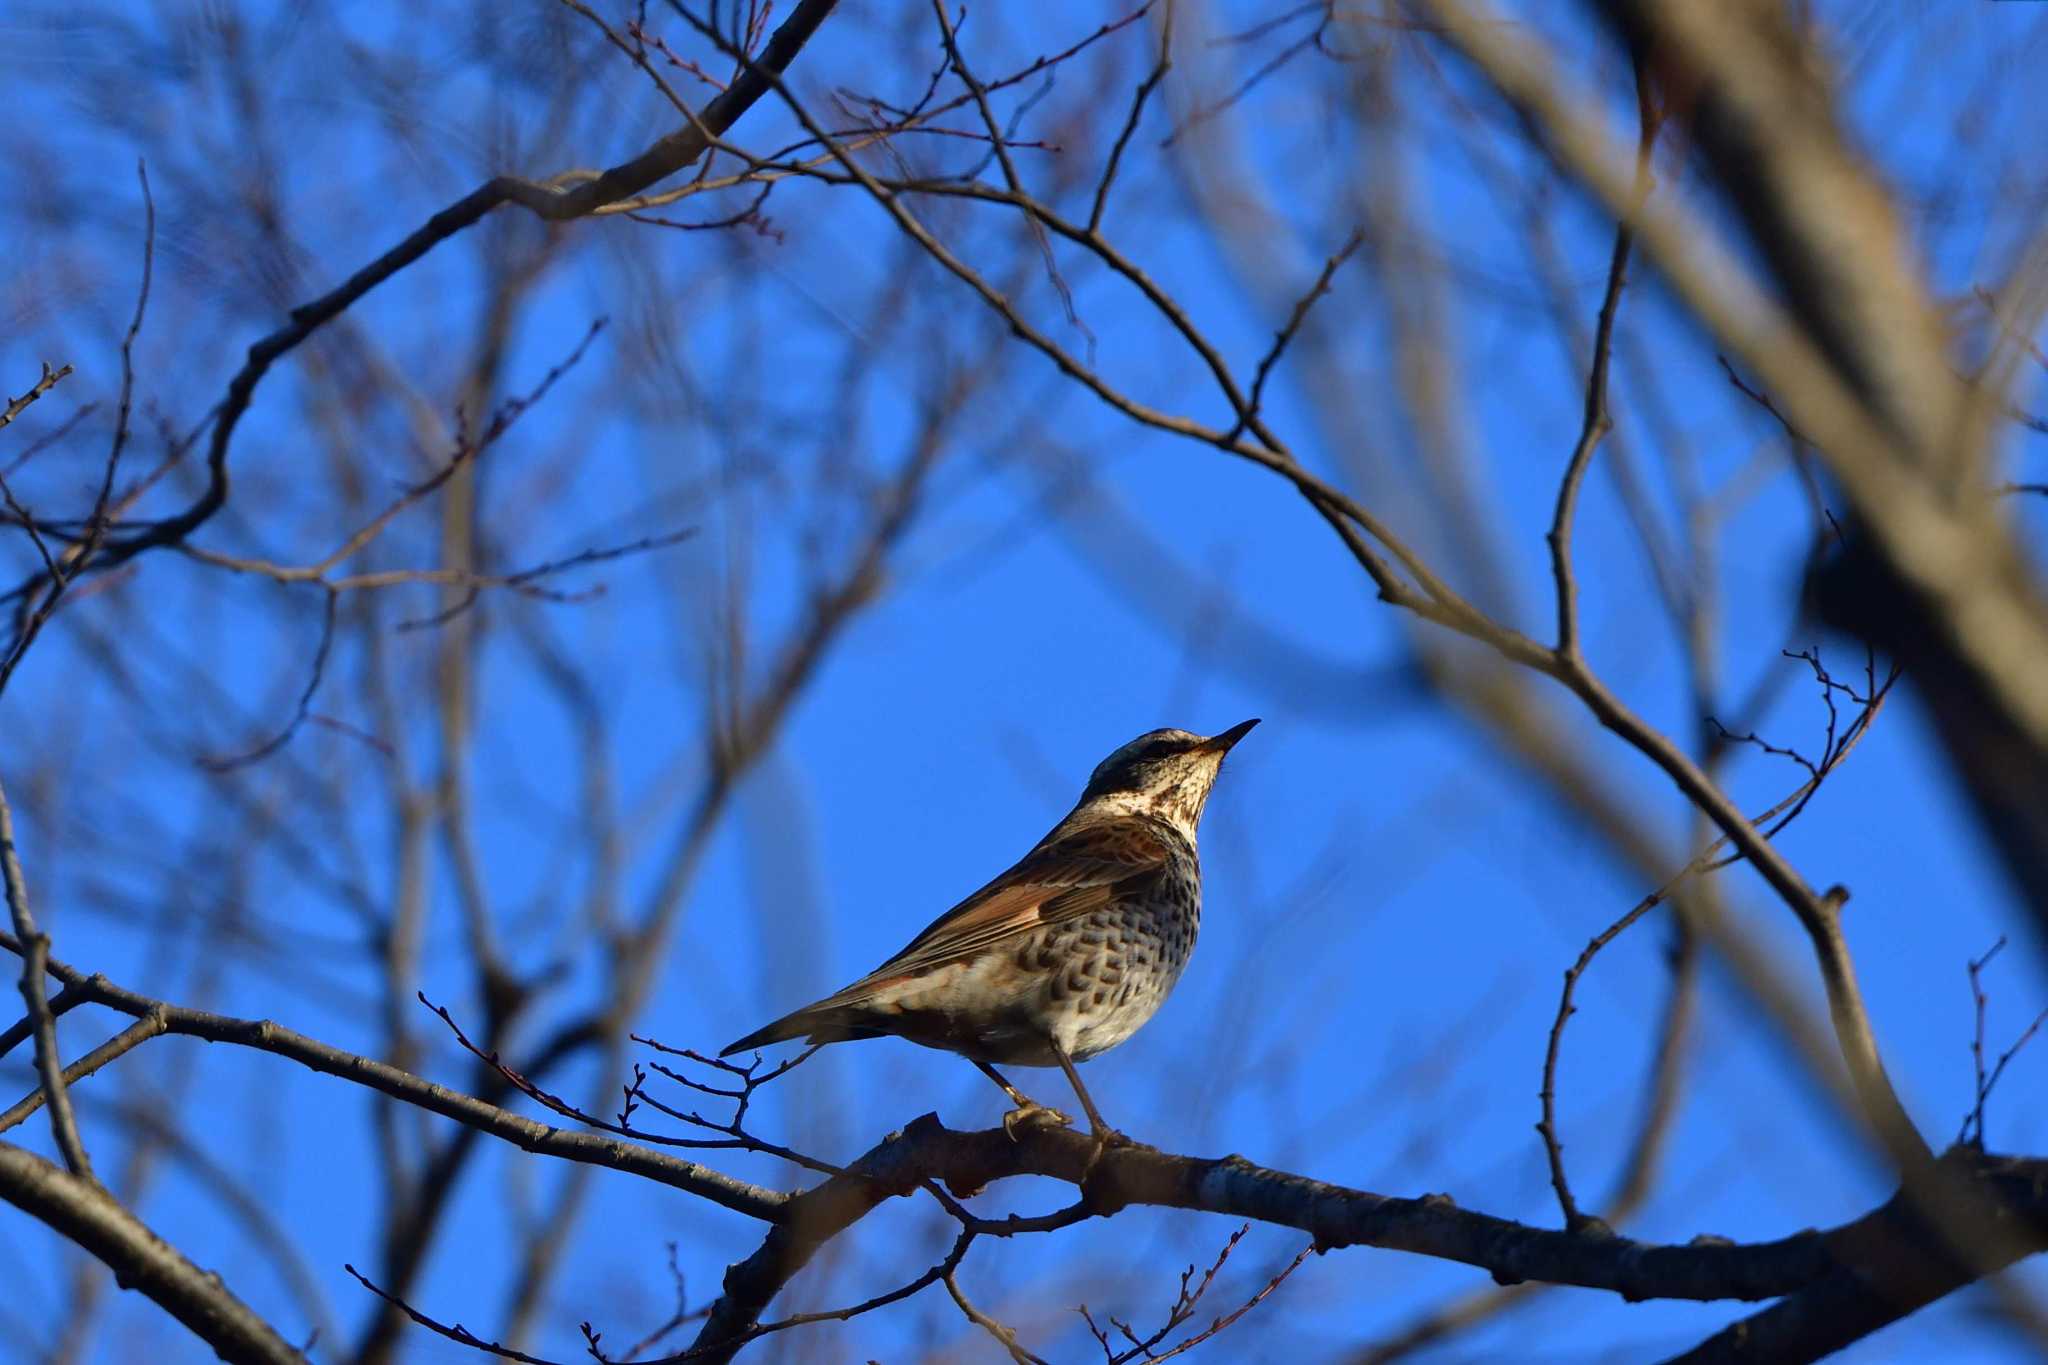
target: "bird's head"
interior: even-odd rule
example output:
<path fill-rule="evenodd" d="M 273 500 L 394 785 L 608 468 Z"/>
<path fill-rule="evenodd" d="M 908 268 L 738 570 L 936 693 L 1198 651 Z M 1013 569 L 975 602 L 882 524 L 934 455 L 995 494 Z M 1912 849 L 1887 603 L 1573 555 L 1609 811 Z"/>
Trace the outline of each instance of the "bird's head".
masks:
<path fill-rule="evenodd" d="M 1082 796 L 1081 805 L 1098 804 L 1148 812 L 1183 826 L 1191 833 L 1198 822 L 1226 753 L 1259 722 L 1253 718 L 1207 738 L 1175 727 L 1149 731 L 1119 748 L 1096 767 Z"/>

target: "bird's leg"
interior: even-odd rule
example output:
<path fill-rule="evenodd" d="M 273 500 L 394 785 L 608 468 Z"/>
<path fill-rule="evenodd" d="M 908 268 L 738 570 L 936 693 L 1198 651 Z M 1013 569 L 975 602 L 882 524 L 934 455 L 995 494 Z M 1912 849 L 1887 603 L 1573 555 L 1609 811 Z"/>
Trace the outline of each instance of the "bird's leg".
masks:
<path fill-rule="evenodd" d="M 1018 1107 L 1003 1116 L 1003 1124 L 1006 1132 L 1014 1141 L 1017 1136 L 1017 1125 L 1021 1123 L 1043 1122 L 1064 1125 L 1070 1123 L 1069 1117 L 1059 1111 L 1035 1102 L 1024 1095 L 990 1065 L 978 1059 L 970 1058 L 973 1064 L 1001 1088 Z"/>
<path fill-rule="evenodd" d="M 1078 1075 L 1077 1069 L 1067 1051 L 1057 1038 L 1048 1035 L 1048 1044 L 1080 1101 L 1090 1121 L 1092 1134 L 1100 1146 L 1128 1142 L 1127 1138 L 1106 1123 Z"/>
<path fill-rule="evenodd" d="M 970 1058 L 974 1065 L 999 1087 L 1016 1104 L 1021 1108 L 1031 1107 L 1035 1104 L 1018 1090 L 992 1066 L 978 1059 Z"/>

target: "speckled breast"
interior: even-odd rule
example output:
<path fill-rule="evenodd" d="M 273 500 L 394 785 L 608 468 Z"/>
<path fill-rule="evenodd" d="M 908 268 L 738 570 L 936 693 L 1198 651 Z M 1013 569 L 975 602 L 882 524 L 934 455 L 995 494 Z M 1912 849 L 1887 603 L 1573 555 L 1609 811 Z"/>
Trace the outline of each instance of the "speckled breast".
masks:
<path fill-rule="evenodd" d="M 1192 855 L 1176 859 L 1146 896 L 1127 898 L 1046 932 L 1024 950 L 1040 970 L 1050 970 L 1043 989 L 1047 1023 L 1076 1061 L 1097 1055 L 1125 1041 L 1154 1014 L 1178 980 L 1192 952 L 1200 923 L 1200 880 Z"/>

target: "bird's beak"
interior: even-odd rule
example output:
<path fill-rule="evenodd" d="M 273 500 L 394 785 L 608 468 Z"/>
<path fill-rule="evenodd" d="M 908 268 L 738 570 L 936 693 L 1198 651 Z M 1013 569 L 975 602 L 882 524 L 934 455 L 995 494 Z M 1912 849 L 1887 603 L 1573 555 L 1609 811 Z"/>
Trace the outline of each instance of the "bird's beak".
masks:
<path fill-rule="evenodd" d="M 1259 718 L 1252 718 L 1206 739 L 1201 747 L 1205 750 L 1221 754 L 1226 753 L 1252 729 L 1260 723 Z"/>

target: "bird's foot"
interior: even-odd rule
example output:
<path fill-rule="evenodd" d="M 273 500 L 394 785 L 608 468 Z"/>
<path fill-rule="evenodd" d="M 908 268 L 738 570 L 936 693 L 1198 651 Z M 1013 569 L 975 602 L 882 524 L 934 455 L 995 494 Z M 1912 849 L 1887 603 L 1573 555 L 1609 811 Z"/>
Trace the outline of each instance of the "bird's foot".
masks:
<path fill-rule="evenodd" d="M 1003 1116 L 1003 1127 L 1013 1142 L 1019 1140 L 1020 1129 L 1037 1125 L 1052 1126 L 1066 1126 L 1072 1124 L 1069 1116 L 1058 1110 L 1027 1100 Z"/>
<path fill-rule="evenodd" d="M 1098 1123 L 1091 1127 L 1089 1135 L 1090 1147 L 1082 1168 L 1080 1180 L 1085 1196 L 1098 1165 L 1110 1150 L 1123 1147 L 1137 1147 L 1142 1145 L 1127 1135 L 1104 1124 Z"/>
<path fill-rule="evenodd" d="M 1141 1146 L 1134 1139 L 1119 1131 L 1104 1125 L 1097 1125 L 1090 1129 L 1090 1151 L 1084 1166 L 1084 1181 L 1108 1151 L 1117 1148 Z"/>

